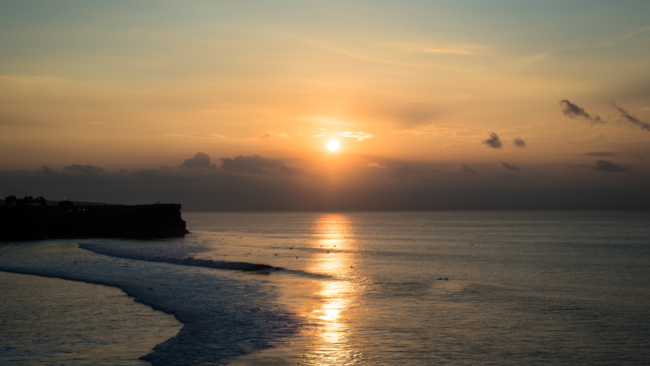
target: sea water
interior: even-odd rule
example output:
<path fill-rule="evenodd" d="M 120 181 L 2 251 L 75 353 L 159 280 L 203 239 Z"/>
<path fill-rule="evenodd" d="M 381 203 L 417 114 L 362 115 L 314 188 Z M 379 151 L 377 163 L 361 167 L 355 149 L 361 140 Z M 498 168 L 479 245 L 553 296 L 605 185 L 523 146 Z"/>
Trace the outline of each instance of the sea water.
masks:
<path fill-rule="evenodd" d="M 122 300 L 154 309 L 138 321 L 105 322 L 104 327 L 120 327 L 130 335 L 139 330 L 162 337 L 165 329 L 181 330 L 169 338 L 143 337 L 153 349 L 139 356 L 157 365 L 430 365 L 611 364 L 650 365 L 650 212 L 362 212 L 358 213 L 183 213 L 191 234 L 182 239 L 136 241 L 104 239 L 66 240 L 6 244 L 0 247 L 0 271 L 59 278 L 113 287 L 122 290 Z M 27 347 L 20 344 L 67 344 L 60 352 L 74 352 L 79 337 L 89 337 L 85 328 L 76 332 L 33 332 L 15 318 L 30 319 L 36 297 L 30 289 L 12 287 L 5 296 L 25 299 L 23 308 L 0 316 L 0 360 L 19 362 L 38 360 L 55 365 L 57 347 Z M 127 320 L 134 310 L 116 302 L 90 301 L 98 314 L 115 308 Z M 122 364 L 114 353 L 85 355 L 97 363 Z M 90 341 L 118 351 L 119 337 L 108 336 Z M 82 292 L 91 298 L 105 290 L 90 291 L 66 285 L 64 291 L 75 297 Z M 12 342 L 4 336 L 6 329 L 23 337 L 23 342 Z M 52 320 L 48 314 L 42 318 L 44 330 Z M 166 319 L 158 316 L 175 316 L 177 328 Z M 94 319 L 92 328 L 102 327 L 100 319 Z"/>

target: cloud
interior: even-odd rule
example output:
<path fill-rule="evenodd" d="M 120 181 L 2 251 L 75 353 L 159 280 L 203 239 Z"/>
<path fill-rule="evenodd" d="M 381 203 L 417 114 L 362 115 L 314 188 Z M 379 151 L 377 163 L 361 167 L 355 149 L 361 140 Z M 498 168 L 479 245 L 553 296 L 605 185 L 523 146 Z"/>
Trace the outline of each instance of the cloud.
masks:
<path fill-rule="evenodd" d="M 628 172 L 632 171 L 631 166 L 617 164 L 610 161 L 604 160 L 598 160 L 595 165 L 591 167 L 591 169 L 600 172 Z"/>
<path fill-rule="evenodd" d="M 650 209 L 650 171 L 640 163 L 634 174 L 609 174 L 597 172 L 601 179 L 594 179 L 594 168 L 609 171 L 627 171 L 628 167 L 611 169 L 611 162 L 564 168 L 560 165 L 532 164 L 526 165 L 526 174 L 518 179 L 504 179 L 501 166 L 497 169 L 493 163 L 465 162 L 475 168 L 479 173 L 469 166 L 437 162 L 438 173 L 431 173 L 432 162 L 400 161 L 380 161 L 390 169 L 371 169 L 365 167 L 378 159 L 358 156 L 364 163 L 332 166 L 315 162 L 311 166 L 306 160 L 299 164 L 310 174 L 304 174 L 277 161 L 260 157 L 242 157 L 226 160 L 237 166 L 238 170 L 169 168 L 142 169 L 128 172 L 106 171 L 96 174 L 80 174 L 78 170 L 54 169 L 52 174 L 44 174 L 43 170 L 0 170 L 0 191 L 8 194 L 42 196 L 52 200 L 66 197 L 71 200 L 128 204 L 167 203 L 181 203 L 184 211 L 288 211 L 421 210 L 544 209 Z M 253 169 L 242 163 L 262 161 Z M 265 169 L 265 174 L 245 174 Z M 278 167 L 257 169 L 261 165 Z"/>
<path fill-rule="evenodd" d="M 563 108 L 562 112 L 567 116 L 573 118 L 583 118 L 589 120 L 592 124 L 603 123 L 605 122 L 597 115 L 593 117 L 589 114 L 582 108 L 574 104 L 567 100 L 561 100 L 560 104 Z"/>
<path fill-rule="evenodd" d="M 642 160 L 646 160 L 644 156 L 639 155 L 637 156 L 635 157 Z"/>
<path fill-rule="evenodd" d="M 440 47 L 433 47 L 435 48 L 431 48 L 425 49 L 425 52 L 437 53 L 456 54 L 461 54 L 466 55 L 473 54 L 473 52 L 466 50 L 459 49 L 455 49 Z"/>
<path fill-rule="evenodd" d="M 503 148 L 502 147 L 502 143 L 499 137 L 496 133 L 492 132 L 489 139 L 483 141 L 482 144 L 485 144 L 492 148 L 497 149 Z"/>
<path fill-rule="evenodd" d="M 195 135 L 179 134 L 172 133 L 168 134 L 162 134 L 165 136 L 172 137 L 176 137 L 195 138 L 227 138 L 226 136 L 210 134 L 211 135 Z"/>
<path fill-rule="evenodd" d="M 274 133 L 270 131 L 266 131 L 264 132 L 257 137 L 262 140 L 275 139 L 291 139 L 290 135 L 284 132 L 276 133 Z"/>
<path fill-rule="evenodd" d="M 479 133 L 480 130 L 469 126 L 450 124 L 430 124 L 432 125 L 416 126 L 415 128 L 403 130 L 391 130 L 390 132 L 405 134 L 421 135 L 428 134 L 456 139 L 461 135 L 465 137 Z"/>
<path fill-rule="evenodd" d="M 282 165 L 279 170 L 282 174 L 294 176 L 300 175 L 304 175 L 305 173 L 303 169 L 299 168 L 289 167 L 285 165 Z"/>
<path fill-rule="evenodd" d="M 502 167 L 508 170 L 516 172 L 520 172 L 520 168 L 516 166 L 512 165 L 500 160 L 500 163 Z"/>
<path fill-rule="evenodd" d="M 413 167 L 409 165 L 403 165 L 391 171 L 391 177 L 399 179 L 405 179 L 409 178 L 414 175 L 419 175 L 425 173 L 421 170 Z"/>
<path fill-rule="evenodd" d="M 514 139 L 513 142 L 517 147 L 524 147 L 528 146 L 526 144 L 521 138 L 518 137 Z"/>
<path fill-rule="evenodd" d="M 648 31 L 650 30 L 650 26 L 645 26 L 647 27 L 643 27 L 630 32 L 622 36 L 620 37 L 624 39 L 625 39 L 637 34 Z"/>
<path fill-rule="evenodd" d="M 605 157 L 609 157 L 617 155 L 615 153 L 607 152 L 589 152 L 585 153 L 586 156 L 590 156 Z"/>
<path fill-rule="evenodd" d="M 65 167 L 62 169 L 70 171 L 85 174 L 96 174 L 104 172 L 103 168 L 93 166 L 88 164 L 89 165 L 83 165 L 74 164 Z M 49 172 L 47 171 L 48 167 L 43 167 L 42 170 L 46 172 L 51 173 L 51 168 Z"/>
<path fill-rule="evenodd" d="M 195 158 L 186 159 L 183 164 L 178 167 L 185 168 L 197 168 L 212 169 L 216 169 L 216 165 L 211 163 L 210 157 L 206 154 L 201 152 L 197 152 L 194 157 Z"/>
<path fill-rule="evenodd" d="M 460 163 L 461 170 L 463 173 L 470 174 L 476 174 L 476 171 L 467 165 L 461 164 Z"/>
<path fill-rule="evenodd" d="M 337 136 L 349 138 L 356 138 L 358 142 L 359 141 L 363 141 L 366 139 L 372 138 L 373 136 L 372 134 L 361 132 L 343 131 L 345 132 L 339 132 L 338 131 Z"/>
<path fill-rule="evenodd" d="M 612 106 L 618 111 L 621 118 L 628 122 L 640 127 L 642 129 L 648 131 L 650 131 L 650 123 L 649 123 L 642 121 L 636 117 L 630 115 L 628 111 L 622 108 L 617 106 L 616 104 L 612 103 Z"/>
<path fill-rule="evenodd" d="M 370 168 L 387 169 L 386 166 L 381 165 L 377 163 L 373 162 L 374 163 L 369 163 L 367 166 Z"/>
<path fill-rule="evenodd" d="M 221 158 L 222 164 L 221 169 L 227 171 L 240 173 L 244 173 L 260 175 L 268 174 L 268 169 L 277 169 L 285 165 L 283 162 L 278 160 L 272 160 L 263 158 L 256 154 L 252 156 L 245 156 L 241 155 L 234 158 L 235 159 L 225 158 Z"/>
<path fill-rule="evenodd" d="M 50 175 L 55 173 L 54 172 L 50 167 L 46 166 L 42 166 L 40 172 Z"/>

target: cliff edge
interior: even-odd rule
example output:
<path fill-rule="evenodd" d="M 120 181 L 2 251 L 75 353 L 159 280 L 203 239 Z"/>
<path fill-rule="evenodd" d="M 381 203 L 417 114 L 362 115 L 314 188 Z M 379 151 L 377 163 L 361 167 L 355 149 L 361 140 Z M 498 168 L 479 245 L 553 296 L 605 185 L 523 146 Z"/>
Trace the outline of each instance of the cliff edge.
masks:
<path fill-rule="evenodd" d="M 147 205 L 124 206 L 120 205 L 102 206 L 76 206 L 65 209 L 48 206 L 43 207 L 35 206 L 0 206 L 0 241 L 39 240 L 43 239 L 103 237 L 108 238 L 150 238 L 181 237 L 188 233 L 185 222 L 181 217 L 181 204 L 153 204 Z"/>

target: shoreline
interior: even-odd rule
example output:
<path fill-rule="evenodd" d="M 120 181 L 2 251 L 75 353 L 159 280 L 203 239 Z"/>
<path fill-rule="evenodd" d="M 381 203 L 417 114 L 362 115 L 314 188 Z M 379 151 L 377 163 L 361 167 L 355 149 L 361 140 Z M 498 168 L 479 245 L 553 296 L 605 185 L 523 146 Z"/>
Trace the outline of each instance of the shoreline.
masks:
<path fill-rule="evenodd" d="M 29 329 L 11 328 L 6 329 L 18 334 L 21 341 L 16 349 L 28 349 L 35 343 L 46 349 L 40 353 L 32 353 L 25 362 L 45 362 L 62 365 L 73 364 L 87 364 L 89 356 L 93 361 L 120 361 L 133 360 L 133 364 L 138 364 L 138 360 L 147 361 L 146 357 L 152 354 L 159 345 L 176 336 L 185 325 L 176 316 L 134 296 L 127 289 L 111 284 L 19 270 L 20 269 L 0 269 L 0 285 L 10 292 L 3 295 L 15 297 L 5 301 L 4 318 L 13 315 L 13 318 L 5 318 L 4 323 L 19 322 L 29 322 Z M 42 293 L 49 294 L 47 303 L 39 300 Z M 15 302 L 19 304 L 21 309 L 17 309 Z M 5 357 L 13 357 L 8 352 Z M 52 314 L 44 318 L 43 314 Z M 12 303 L 14 308 L 7 308 Z M 66 308 L 65 313 L 59 311 Z M 173 333 L 168 332 L 175 327 Z M 53 332 L 47 337 L 49 331 Z M 108 359 L 106 353 L 111 355 Z"/>

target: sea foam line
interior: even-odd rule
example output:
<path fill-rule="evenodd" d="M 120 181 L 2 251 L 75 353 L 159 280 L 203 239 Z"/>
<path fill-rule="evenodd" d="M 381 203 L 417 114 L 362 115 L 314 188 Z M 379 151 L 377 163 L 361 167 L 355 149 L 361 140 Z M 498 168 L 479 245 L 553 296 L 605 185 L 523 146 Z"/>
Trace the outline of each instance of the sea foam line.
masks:
<path fill-rule="evenodd" d="M 209 364 L 220 365 L 226 363 L 229 358 L 241 356 L 256 350 L 272 347 L 296 332 L 299 322 L 293 315 L 275 303 L 273 294 L 256 284 L 245 280 L 229 278 L 216 278 L 193 270 L 190 266 L 179 271 L 170 271 L 165 263 L 153 263 L 144 261 L 139 265 L 123 266 L 123 263 L 101 258 L 88 262 L 82 254 L 70 251 L 44 256 L 19 256 L 4 253 L 0 261 L 0 271 L 57 278 L 115 287 L 120 289 L 136 301 L 160 311 L 173 314 L 183 326 L 175 336 L 155 346 L 152 352 L 140 358 L 156 365 L 195 366 Z"/>
<path fill-rule="evenodd" d="M 131 253 L 127 253 L 95 244 L 85 243 L 79 243 L 79 248 L 87 250 L 99 254 L 115 257 L 153 262 L 158 262 L 181 265 L 211 268 L 218 269 L 248 271 L 264 272 L 281 271 L 285 268 L 262 264 L 258 264 L 243 262 L 238 262 L 218 261 L 203 259 L 199 259 L 192 257 L 183 257 L 179 258 L 166 256 L 157 256 L 145 254 Z"/>
<path fill-rule="evenodd" d="M 206 259 L 199 259 L 189 256 L 179 257 L 163 256 L 130 252 L 112 249 L 100 244 L 84 243 L 79 243 L 79 248 L 87 250 L 97 254 L 101 254 L 113 257 L 152 262 L 156 262 L 180 265 L 210 268 L 214 269 L 231 270 L 236 270 L 266 274 L 275 272 L 280 274 L 280 272 L 295 275 L 317 279 L 334 279 L 332 276 L 308 272 L 300 270 L 292 270 L 281 267 L 277 267 L 269 265 L 244 262 L 240 262 L 218 261 Z"/>

